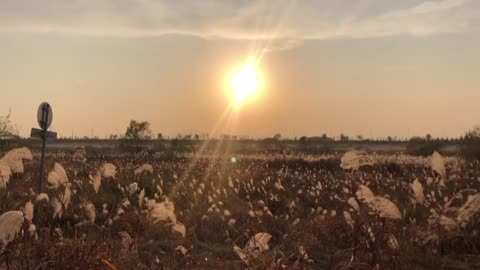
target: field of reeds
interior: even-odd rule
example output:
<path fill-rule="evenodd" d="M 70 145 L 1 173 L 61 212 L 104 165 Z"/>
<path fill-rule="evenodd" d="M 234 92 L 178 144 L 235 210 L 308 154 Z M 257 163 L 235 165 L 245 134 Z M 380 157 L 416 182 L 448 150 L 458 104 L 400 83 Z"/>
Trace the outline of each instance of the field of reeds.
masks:
<path fill-rule="evenodd" d="M 214 154 L 206 152 L 163 154 L 164 153 L 108 154 L 89 153 L 82 149 L 47 154 L 44 181 L 41 194 L 36 193 L 39 176 L 40 153 L 21 147 L 3 154 L 0 164 L 0 235 L 1 241 L 0 268 L 5 269 L 480 269 L 480 163 L 455 157 L 442 157 L 437 153 L 428 157 L 416 157 L 400 154 L 368 154 L 356 151 L 323 155 L 314 155 L 292 152 L 277 153 L 267 151 L 238 155 Z"/>

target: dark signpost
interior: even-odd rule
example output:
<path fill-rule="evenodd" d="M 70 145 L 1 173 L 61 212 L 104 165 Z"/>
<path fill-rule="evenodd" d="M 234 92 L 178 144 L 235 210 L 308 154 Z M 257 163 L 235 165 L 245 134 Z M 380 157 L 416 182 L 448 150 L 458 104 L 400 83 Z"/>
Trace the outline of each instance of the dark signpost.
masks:
<path fill-rule="evenodd" d="M 41 193 L 43 178 L 44 180 L 44 163 L 45 157 L 46 139 L 56 139 L 57 133 L 48 131 L 53 119 L 53 114 L 51 106 L 48 103 L 44 102 L 39 106 L 37 113 L 37 119 L 40 129 L 32 128 L 31 133 L 31 138 L 38 138 L 42 140 L 41 160 L 40 165 L 40 176 L 39 181 L 37 187 L 37 195 Z M 34 220 L 36 225 L 38 225 L 38 214 L 37 207 L 35 207 L 35 215 Z"/>

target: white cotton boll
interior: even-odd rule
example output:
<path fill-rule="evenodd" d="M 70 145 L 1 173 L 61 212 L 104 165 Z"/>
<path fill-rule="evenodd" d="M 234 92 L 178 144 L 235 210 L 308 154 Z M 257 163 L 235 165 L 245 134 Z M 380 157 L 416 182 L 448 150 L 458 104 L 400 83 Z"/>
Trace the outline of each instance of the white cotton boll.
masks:
<path fill-rule="evenodd" d="M 8 211 L 1 215 L 0 216 L 0 239 L 2 242 L 4 247 L 10 242 L 14 240 L 17 234 L 20 233 L 22 226 L 24 222 L 24 214 L 20 211 Z"/>
<path fill-rule="evenodd" d="M 28 201 L 25 205 L 24 210 L 25 218 L 30 222 L 34 221 L 33 220 L 34 206 L 32 202 Z"/>
<path fill-rule="evenodd" d="M 228 185 L 230 188 L 234 188 L 234 186 L 231 178 L 229 176 L 228 181 Z"/>
<path fill-rule="evenodd" d="M 10 167 L 5 163 L 0 160 L 0 189 L 6 189 L 6 185 L 7 185 L 12 175 L 12 173 Z"/>
<path fill-rule="evenodd" d="M 255 213 L 251 210 L 249 210 L 248 213 L 249 216 L 253 218 L 254 216 L 255 218 Z"/>
<path fill-rule="evenodd" d="M 360 185 L 358 190 L 356 193 L 357 198 L 361 201 L 364 202 L 366 202 L 370 200 L 374 197 L 374 193 L 371 191 L 369 187 L 364 185 Z"/>
<path fill-rule="evenodd" d="M 138 184 L 136 182 L 132 182 L 134 183 L 129 184 L 128 189 L 130 195 L 132 195 L 138 191 Z"/>
<path fill-rule="evenodd" d="M 59 163 L 55 163 L 54 166 L 53 170 L 49 173 L 47 179 L 48 187 L 53 189 L 57 188 L 62 185 L 66 185 L 69 181 L 65 170 Z"/>
<path fill-rule="evenodd" d="M 103 178 L 115 178 L 116 172 L 116 166 L 110 163 L 107 163 L 103 165 L 100 171 Z"/>
<path fill-rule="evenodd" d="M 358 203 L 354 197 L 350 197 L 347 201 L 347 202 L 354 210 L 359 211 L 360 211 L 360 207 Z"/>
<path fill-rule="evenodd" d="M 91 203 L 86 203 L 84 206 L 85 211 L 86 209 L 86 214 L 89 221 L 90 222 L 93 224 L 95 223 L 96 213 L 96 211 L 94 205 Z"/>
<path fill-rule="evenodd" d="M 10 169 L 12 173 L 22 174 L 24 173 L 24 169 L 23 160 L 32 160 L 33 156 L 31 152 L 28 148 L 24 147 L 23 148 L 19 148 L 13 149 L 6 153 L 2 159 L 0 159 L 0 163 L 6 164 Z"/>
<path fill-rule="evenodd" d="M 413 183 L 411 185 L 412 191 L 413 189 L 415 200 L 422 205 L 425 199 L 424 195 L 423 188 L 422 184 L 420 183 L 418 179 L 415 179 Z"/>
<path fill-rule="evenodd" d="M 36 198 L 36 202 L 39 202 L 45 200 L 47 202 L 49 202 L 49 196 L 45 193 L 40 193 Z"/>
<path fill-rule="evenodd" d="M 231 214 L 229 210 L 227 209 L 225 209 L 223 213 L 223 214 L 225 217 L 229 217 Z"/>
<path fill-rule="evenodd" d="M 431 160 L 431 164 L 432 170 L 436 172 L 444 179 L 446 178 L 446 171 L 444 162 L 443 158 L 439 153 L 435 151 L 432 156 Z"/>
<path fill-rule="evenodd" d="M 176 223 L 175 223 L 172 229 L 173 232 L 180 233 L 184 239 L 186 236 L 186 229 L 185 225 L 179 222 L 178 222 Z"/>

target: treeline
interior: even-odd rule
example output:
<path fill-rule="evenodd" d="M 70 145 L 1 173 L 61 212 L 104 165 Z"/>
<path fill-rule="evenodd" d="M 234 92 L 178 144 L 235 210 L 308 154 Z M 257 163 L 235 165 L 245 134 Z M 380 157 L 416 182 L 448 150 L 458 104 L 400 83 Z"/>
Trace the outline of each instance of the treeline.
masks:
<path fill-rule="evenodd" d="M 321 154 L 339 152 L 353 148 L 376 151 L 379 145 L 387 145 L 392 148 L 390 152 L 404 152 L 412 155 L 429 156 L 435 151 L 443 152 L 447 149 L 468 159 L 480 159 L 480 127 L 475 128 L 459 138 L 435 138 L 429 134 L 422 137 L 413 137 L 409 139 L 400 139 L 393 137 L 379 138 L 375 139 L 365 138 L 361 135 L 353 137 L 343 134 L 335 138 L 325 135 L 308 137 L 304 136 L 296 138 L 284 138 L 278 133 L 269 138 L 255 139 L 230 135 L 224 135 L 219 138 L 211 138 L 206 134 L 191 134 L 179 135 L 172 138 L 165 138 L 161 132 L 154 136 L 150 128 L 150 123 L 146 121 L 140 121 L 131 120 L 124 134 L 118 135 L 111 135 L 108 139 L 88 138 L 77 139 L 61 138 L 56 143 L 75 142 L 92 146 L 92 150 L 96 151 L 100 149 L 124 152 L 134 152 L 149 151 L 153 152 L 168 151 L 190 152 L 198 150 L 200 145 L 205 149 L 214 149 L 218 151 L 245 152 L 270 151 L 296 151 L 313 154 Z M 0 118 L 0 151 L 13 147 L 35 145 L 35 141 L 27 139 L 21 139 L 11 123 L 10 114 Z"/>

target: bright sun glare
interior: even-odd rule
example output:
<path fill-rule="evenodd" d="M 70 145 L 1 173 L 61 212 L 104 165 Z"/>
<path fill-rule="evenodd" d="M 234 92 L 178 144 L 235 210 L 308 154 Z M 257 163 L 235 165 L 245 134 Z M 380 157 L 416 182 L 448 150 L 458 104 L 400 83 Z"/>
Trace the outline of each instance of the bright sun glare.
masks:
<path fill-rule="evenodd" d="M 232 100 L 237 106 L 241 105 L 246 101 L 254 98 L 258 93 L 260 89 L 261 85 L 261 76 L 258 67 L 254 61 L 248 61 L 245 65 L 233 73 L 230 79 L 231 95 Z"/>

